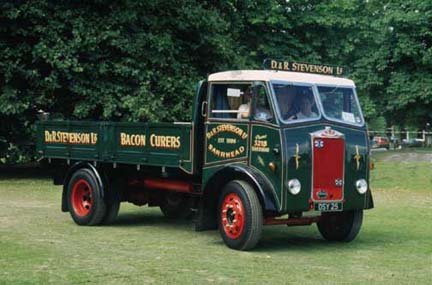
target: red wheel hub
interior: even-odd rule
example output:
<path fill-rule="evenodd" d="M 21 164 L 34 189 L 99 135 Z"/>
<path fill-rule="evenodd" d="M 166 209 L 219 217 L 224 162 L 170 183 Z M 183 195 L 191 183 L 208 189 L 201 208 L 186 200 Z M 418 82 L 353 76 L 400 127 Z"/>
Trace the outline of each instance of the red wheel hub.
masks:
<path fill-rule="evenodd" d="M 73 209 L 75 214 L 82 217 L 88 215 L 91 209 L 93 204 L 92 189 L 88 182 L 84 179 L 79 179 L 73 186 L 71 196 L 71 200 Z"/>
<path fill-rule="evenodd" d="M 243 204 L 239 196 L 234 193 L 229 193 L 224 199 L 222 203 L 221 210 L 221 220 L 223 229 L 225 233 L 229 238 L 234 239 L 238 239 L 243 232 L 245 220 L 244 209 Z"/>

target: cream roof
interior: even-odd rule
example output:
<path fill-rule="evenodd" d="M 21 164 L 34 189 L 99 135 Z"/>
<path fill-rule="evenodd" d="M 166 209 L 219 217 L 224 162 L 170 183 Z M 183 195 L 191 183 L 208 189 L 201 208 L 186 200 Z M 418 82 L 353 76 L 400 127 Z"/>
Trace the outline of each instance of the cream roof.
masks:
<path fill-rule="evenodd" d="M 207 81 L 267 81 L 274 80 L 294 82 L 300 83 L 323 84 L 337 85 L 344 86 L 355 86 L 354 82 L 351 80 L 343 78 L 326 75 L 321 75 L 308 73 L 292 72 L 284 71 L 262 70 L 239 70 L 235 71 L 228 71 L 210 74 Z"/>

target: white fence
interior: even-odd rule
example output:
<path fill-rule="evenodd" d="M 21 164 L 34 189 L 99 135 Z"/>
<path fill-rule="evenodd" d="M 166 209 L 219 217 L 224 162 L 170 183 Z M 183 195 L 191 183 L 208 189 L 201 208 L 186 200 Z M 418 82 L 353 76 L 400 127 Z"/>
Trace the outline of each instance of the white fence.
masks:
<path fill-rule="evenodd" d="M 424 147 L 432 147 L 432 131 L 420 130 L 422 131 L 414 130 L 406 130 L 396 131 L 390 128 L 386 131 L 382 131 L 370 130 L 368 131 L 370 139 L 375 136 L 379 136 L 388 138 L 391 143 L 395 146 L 404 145 L 415 145 L 419 146 L 420 145 Z"/>

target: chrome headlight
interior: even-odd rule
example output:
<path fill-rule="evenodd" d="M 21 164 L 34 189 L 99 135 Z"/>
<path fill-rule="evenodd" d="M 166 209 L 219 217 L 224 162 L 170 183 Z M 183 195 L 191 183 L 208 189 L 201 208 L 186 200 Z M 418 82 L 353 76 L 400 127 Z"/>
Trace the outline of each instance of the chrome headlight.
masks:
<path fill-rule="evenodd" d="M 368 185 L 365 179 L 360 179 L 358 180 L 357 180 L 355 185 L 358 192 L 358 193 L 362 194 L 366 193 L 367 189 L 368 189 Z"/>
<path fill-rule="evenodd" d="M 292 179 L 288 181 L 288 189 L 291 194 L 296 195 L 300 192 L 301 188 L 301 184 L 299 180 L 297 179 Z"/>

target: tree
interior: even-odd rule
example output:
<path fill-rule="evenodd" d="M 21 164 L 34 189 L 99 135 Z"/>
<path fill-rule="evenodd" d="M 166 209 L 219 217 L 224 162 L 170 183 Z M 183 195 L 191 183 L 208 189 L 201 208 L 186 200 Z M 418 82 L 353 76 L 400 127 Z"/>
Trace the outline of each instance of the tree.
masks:
<path fill-rule="evenodd" d="M 284 58 L 313 63 L 323 63 L 346 66 L 351 72 L 350 77 L 356 81 L 358 92 L 367 121 L 383 115 L 389 123 L 413 124 L 420 126 L 432 121 L 432 53 L 431 46 L 432 4 L 423 0 L 394 1 L 384 4 L 379 1 L 281 0 L 169 1 L 60 1 L 36 0 L 32 1 L 1 1 L 0 6 L 0 135 L 0 159 L 14 161 L 28 157 L 32 150 L 25 145 L 33 141 L 34 125 L 38 109 L 50 112 L 53 118 L 143 121 L 156 121 L 189 120 L 192 99 L 196 82 L 213 72 L 231 69 L 260 68 L 263 58 Z"/>
<path fill-rule="evenodd" d="M 210 72 L 225 68 L 236 60 L 237 55 L 229 33 L 229 24 L 213 9 L 209 9 L 195 1 L 182 1 L 180 5 L 177 1 L 156 1 L 145 3 L 138 1 L 41 1 L 1 2 L 0 29 L 0 118 L 1 122 L 0 137 L 8 141 L 6 147 L 31 140 L 36 113 L 40 109 L 51 113 L 53 118 L 119 120 L 189 120 L 190 104 L 196 82 Z"/>

